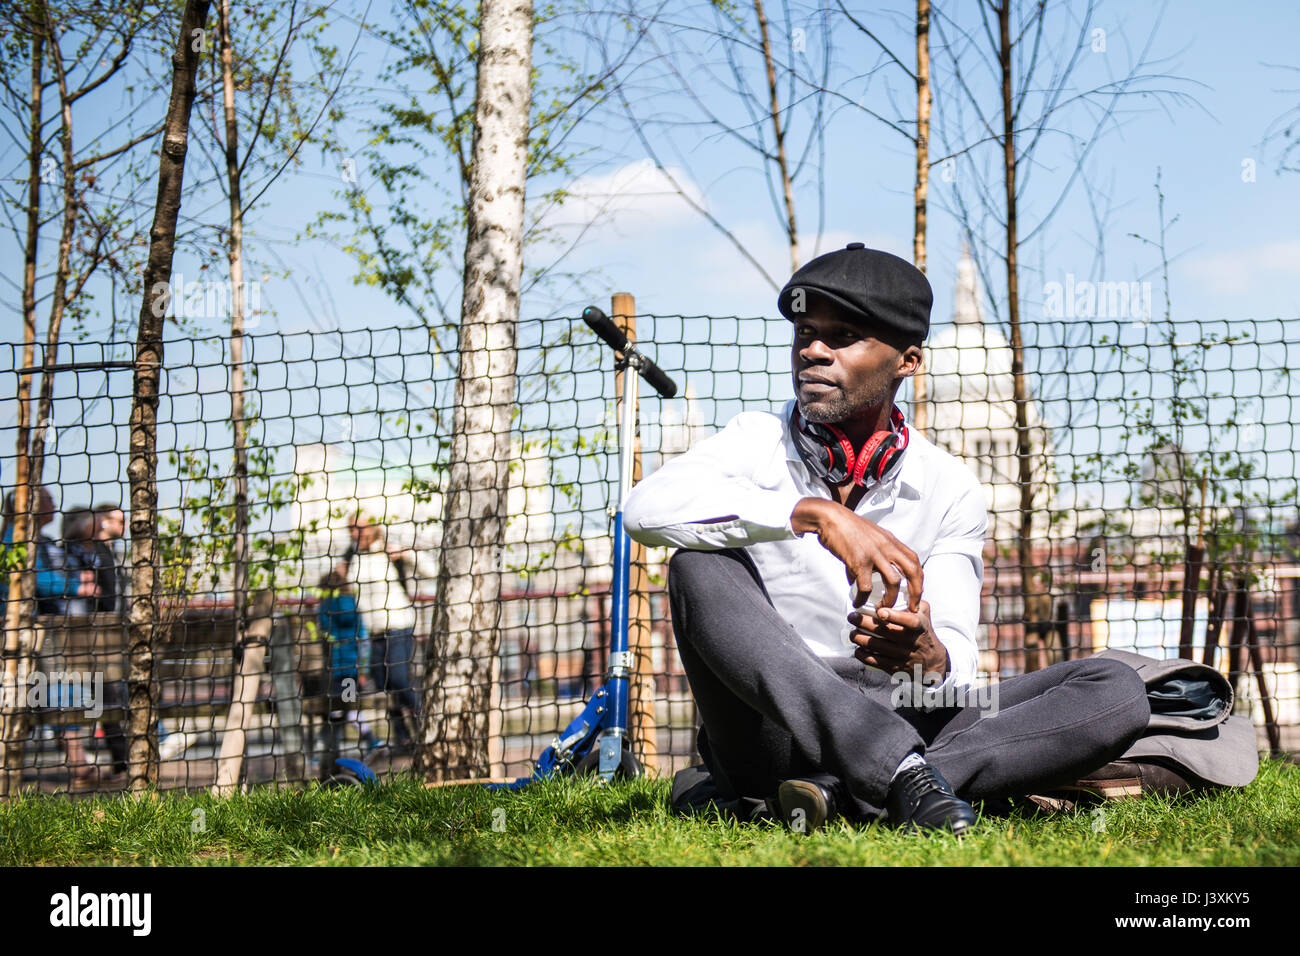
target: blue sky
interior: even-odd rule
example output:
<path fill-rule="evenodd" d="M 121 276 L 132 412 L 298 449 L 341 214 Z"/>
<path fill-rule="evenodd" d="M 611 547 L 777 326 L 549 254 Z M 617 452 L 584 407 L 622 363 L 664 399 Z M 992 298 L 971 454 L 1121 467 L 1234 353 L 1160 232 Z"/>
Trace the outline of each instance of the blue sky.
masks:
<path fill-rule="evenodd" d="M 1300 175 L 1275 172 L 1279 148 L 1262 143 L 1270 124 L 1300 101 L 1300 74 L 1267 65 L 1297 65 L 1293 38 L 1300 34 L 1300 7 L 1282 1 L 1252 5 L 1249 12 L 1210 2 L 1183 2 L 1167 6 L 1153 49 L 1169 57 L 1165 70 L 1193 82 L 1180 85 L 1201 103 L 1136 114 L 1098 144 L 1089 170 L 1112 204 L 1105 280 L 1153 279 L 1158 258 L 1128 233 L 1154 234 L 1157 224 L 1154 182 L 1160 168 L 1168 217 L 1179 217 L 1169 234 L 1176 315 L 1189 318 L 1300 316 L 1300 235 Z M 607 300 L 609 291 L 630 290 L 642 312 L 774 315 L 774 295 L 758 274 L 703 217 L 672 195 L 617 120 L 583 131 L 598 163 L 566 186 L 610 204 L 617 213 L 591 231 L 566 264 L 575 270 L 599 273 L 561 300 L 526 301 L 524 312 L 535 315 Z M 877 124 L 840 115 L 830 126 L 826 170 L 827 213 L 822 250 L 856 238 L 903 255 L 911 254 L 911 155 L 906 142 Z M 744 240 L 779 282 L 788 274 L 788 258 L 761 179 L 748 158 L 709 139 L 692 144 L 683 132 L 690 167 L 673 165 L 677 179 Z M 1043 282 L 1088 275 L 1095 245 L 1087 210 L 1077 199 L 1058 212 L 1042 246 L 1023 251 L 1025 312 L 1041 304 Z M 305 283 L 328 276 L 328 295 L 340 325 L 372 324 L 378 314 L 404 324 L 409 317 L 375 290 L 356 288 L 343 279 L 354 270 L 347 256 L 325 243 L 303 243 L 279 252 Z M 941 206 L 947 184 L 936 174 L 932 180 L 929 269 L 936 293 L 935 324 L 949 316 L 951 278 L 962 240 L 957 225 Z M 321 205 L 334 170 L 309 167 L 282 182 L 261 215 L 281 237 Z M 1112 2 L 1095 21 L 1109 32 L 1106 57 L 1123 64 L 1123 38 L 1138 45 L 1151 29 L 1151 10 Z M 301 328 L 304 308 L 293 290 L 272 282 L 265 295 L 278 312 L 264 327 Z M 809 184 L 799 194 L 805 243 L 812 251 L 815 197 Z M 1031 211 L 1041 193 L 1029 193 L 1024 202 Z M 1253 181 L 1243 181 L 1246 162 L 1253 164 Z M 567 219 L 580 220 L 587 209 L 578 206 Z"/>
<path fill-rule="evenodd" d="M 1180 217 L 1170 236 L 1175 304 L 1188 318 L 1300 316 L 1300 236 L 1300 175 L 1275 172 L 1279 149 L 1262 144 L 1265 133 L 1279 116 L 1300 103 L 1300 72 L 1293 39 L 1300 34 L 1300 6 L 1276 0 L 1236 8 L 1207 0 L 1187 0 L 1166 6 L 1154 49 L 1170 58 L 1165 69 L 1199 85 L 1182 85 L 1202 104 L 1137 115 L 1101 142 L 1093 156 L 1093 178 L 1114 185 L 1106 191 L 1114 208 L 1107 245 L 1108 279 L 1150 275 L 1155 258 L 1127 233 L 1152 233 L 1156 224 L 1154 178 L 1161 168 L 1168 214 Z M 592 148 L 582 176 L 563 184 L 608 200 L 611 184 L 625 191 L 624 199 L 610 201 L 617 214 L 592 230 L 567 264 L 577 271 L 600 271 L 563 300 L 526 301 L 524 313 L 536 315 L 600 300 L 614 290 L 632 291 L 644 312 L 773 315 L 775 297 L 758 275 L 702 217 L 664 189 L 622 123 L 605 117 L 583 129 L 582 142 Z M 372 328 L 378 315 L 404 325 L 409 317 L 380 293 L 346 281 L 355 270 L 349 257 L 328 241 L 297 241 L 297 233 L 320 209 L 330 207 L 338 173 L 335 164 L 309 154 L 304 165 L 275 184 L 250 228 L 252 254 L 285 262 L 300 287 L 320 282 L 325 303 L 310 289 L 304 304 L 291 283 L 270 279 L 262 293 L 277 314 L 264 317 L 263 329 L 301 329 L 308 311 L 322 324 Z M 823 250 L 855 238 L 906 255 L 910 253 L 912 154 L 903 139 L 868 121 L 839 116 L 829 125 Z M 682 132 L 690 166 L 672 169 L 713 214 L 741 236 L 778 281 L 789 272 L 782 236 L 752 161 L 733 149 Z M 1093 244 L 1086 210 L 1074 203 L 1057 214 L 1046 250 L 1026 249 L 1026 309 L 1031 315 L 1045 281 L 1088 272 Z M 961 242 L 957 226 L 941 207 L 946 185 L 936 173 L 932 180 L 930 242 L 936 325 L 948 318 L 951 277 Z M 1123 63 L 1122 40 L 1139 44 L 1152 26 L 1152 9 L 1110 2 L 1095 22 L 1111 32 L 1107 58 Z M 853 5 L 849 7 L 906 51 L 908 39 L 898 28 L 905 5 Z M 805 245 L 817 243 L 812 188 L 806 183 L 798 192 Z M 11 280 L 20 277 L 20 245 L 16 236 L 4 244 L 2 268 Z M 373 47 L 362 50 L 361 73 L 373 72 L 384 54 Z M 836 44 L 856 55 L 855 39 L 841 29 Z M 1245 161 L 1254 163 L 1254 181 L 1242 181 Z M 178 258 L 176 270 L 194 275 L 194 265 Z M 817 23 L 805 22 L 812 42 Z M 907 93 L 895 75 L 892 89 Z"/>
<path fill-rule="evenodd" d="M 1068 277 L 1158 282 L 1155 254 L 1129 233 L 1153 235 L 1157 226 L 1154 180 L 1160 169 L 1168 217 L 1179 217 L 1169 235 L 1175 317 L 1213 319 L 1300 317 L 1300 175 L 1275 171 L 1280 148 L 1262 141 L 1277 118 L 1300 103 L 1300 72 L 1271 67 L 1300 66 L 1294 39 L 1300 35 L 1300 6 L 1278 0 L 1246 6 L 1191 0 L 1165 6 L 1153 49 L 1165 71 L 1190 81 L 1179 86 L 1200 102 L 1136 114 L 1098 143 L 1087 168 L 1110 202 L 1103 274 L 1092 274 L 1096 250 L 1090 213 L 1077 194 L 1063 205 L 1041 238 L 1023 251 L 1022 286 L 1026 318 L 1041 316 L 1045 284 Z M 775 294 L 760 276 L 704 218 L 671 193 L 619 118 L 606 115 L 583 129 L 580 140 L 589 149 L 576 178 L 543 184 L 568 188 L 576 197 L 555 221 L 583 221 L 595 202 L 613 212 L 587 232 L 565 266 L 587 277 L 553 295 L 525 298 L 524 315 L 577 314 L 589 301 L 607 307 L 610 292 L 632 291 L 641 313 L 775 316 Z M 377 290 L 350 282 L 356 263 L 332 243 L 296 238 L 322 208 L 330 208 L 339 179 L 337 159 L 313 155 L 273 187 L 249 230 L 251 255 L 284 265 L 292 278 L 269 277 L 261 297 L 273 311 L 260 318 L 256 332 L 412 325 L 413 317 Z M 912 154 L 905 140 L 868 119 L 845 112 L 827 127 L 824 224 L 821 239 L 814 234 L 817 198 L 810 178 L 797 188 L 806 248 L 826 250 L 855 239 L 910 257 Z M 788 254 L 762 178 L 749 157 L 716 138 L 679 130 L 670 169 L 689 194 L 732 230 L 779 282 L 789 274 Z M 950 315 L 952 277 L 962 241 L 957 222 L 943 209 L 951 185 L 935 174 L 931 185 L 929 273 L 935 290 L 934 326 L 941 327 Z M 1157 9 L 1113 2 L 1103 6 L 1094 24 L 1106 32 L 1106 49 L 1085 63 L 1083 77 L 1122 71 L 1129 50 L 1148 37 Z M 901 50 L 910 50 L 905 5 L 848 5 Z M 1046 155 L 1024 209 L 1031 218 L 1065 168 L 1061 156 Z M 849 28 L 839 26 L 833 39 L 843 55 L 869 69 L 876 59 Z M 883 69 L 870 90 L 878 97 L 888 81 L 906 116 L 911 102 L 905 81 Z M 5 242 L 1 268 L 12 281 L 20 278 L 20 242 Z M 820 26 L 816 18 L 800 13 L 790 19 L 816 48 Z M 384 53 L 368 46 L 358 66 L 371 82 Z M 785 335 L 785 324 L 773 317 L 759 337 L 775 344 Z M 657 105 L 690 117 L 690 103 L 669 95 Z M 724 93 L 705 87 L 701 98 L 722 110 L 730 109 Z M 176 271 L 195 275 L 195 264 L 178 257 Z M 358 170 L 361 189 L 375 189 L 363 166 Z M 12 401 L 4 401 L 3 417 L 12 421 Z M 1156 284 L 1156 311 L 1164 308 Z M 804 119 L 790 117 L 796 133 Z"/>

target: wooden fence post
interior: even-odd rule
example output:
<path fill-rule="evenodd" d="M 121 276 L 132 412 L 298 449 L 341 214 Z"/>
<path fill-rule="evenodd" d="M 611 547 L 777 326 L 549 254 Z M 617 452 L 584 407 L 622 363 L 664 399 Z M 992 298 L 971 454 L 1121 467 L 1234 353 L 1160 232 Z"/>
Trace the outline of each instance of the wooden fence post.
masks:
<path fill-rule="evenodd" d="M 629 731 L 634 755 L 650 777 L 658 777 L 658 757 L 653 670 L 651 617 L 645 547 L 634 540 L 631 544 L 631 559 L 629 581 L 629 649 L 636 655 L 630 686 Z M 636 342 L 635 298 L 629 293 L 615 293 L 611 301 L 612 319 L 632 343 Z M 638 482 L 642 476 L 638 413 L 638 431 L 634 444 L 633 482 Z M 623 393 L 623 372 L 618 372 L 615 392 L 621 397 Z"/>
<path fill-rule="evenodd" d="M 264 670 L 264 665 L 273 623 L 274 594 L 267 589 L 254 594 L 245 633 L 240 669 L 233 675 L 230 706 L 223 726 L 216 778 L 212 791 L 217 796 L 228 796 L 238 791 L 244 765 L 248 731 L 252 728 L 257 693 Z"/>

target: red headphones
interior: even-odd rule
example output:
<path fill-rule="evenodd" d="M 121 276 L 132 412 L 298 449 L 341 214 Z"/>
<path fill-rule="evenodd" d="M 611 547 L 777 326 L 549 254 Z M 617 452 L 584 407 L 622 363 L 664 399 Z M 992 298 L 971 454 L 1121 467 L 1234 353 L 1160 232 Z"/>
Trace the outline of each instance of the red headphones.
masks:
<path fill-rule="evenodd" d="M 908 430 L 901 411 L 895 404 L 891 413 L 892 430 L 876 431 L 857 453 L 843 431 L 834 425 L 806 422 L 795 405 L 791 419 L 791 433 L 802 460 L 814 474 L 838 485 L 851 477 L 854 484 L 865 487 L 871 482 L 881 482 L 900 466 L 909 439 Z"/>

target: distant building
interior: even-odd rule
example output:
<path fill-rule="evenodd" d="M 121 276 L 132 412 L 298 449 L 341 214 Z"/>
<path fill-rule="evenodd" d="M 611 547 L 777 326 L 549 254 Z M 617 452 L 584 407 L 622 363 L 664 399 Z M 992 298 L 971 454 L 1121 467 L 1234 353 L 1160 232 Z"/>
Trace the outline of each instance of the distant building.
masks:
<path fill-rule="evenodd" d="M 667 461 L 685 452 L 712 433 L 713 429 L 704 423 L 696 390 L 692 384 L 688 384 L 681 399 L 664 401 L 659 424 L 660 432 L 659 446 L 653 462 L 647 460 L 646 474 Z"/>
<path fill-rule="evenodd" d="M 351 544 L 350 519 L 359 511 L 385 526 L 390 545 L 430 552 L 429 557 L 436 563 L 443 496 L 434 489 L 439 488 L 437 471 L 426 466 L 385 463 L 360 457 L 340 444 L 314 444 L 295 448 L 295 472 L 301 483 L 292 511 L 294 526 L 307 532 L 304 552 L 304 583 L 309 586 L 341 559 Z"/>
<path fill-rule="evenodd" d="M 1011 346 L 999 330 L 984 323 L 984 293 L 967 249 L 959 262 L 954 290 L 952 323 L 933 336 L 925 350 L 931 440 L 968 463 L 984 485 L 990 516 L 989 537 L 1005 545 L 1020 537 L 1020 490 Z M 1036 401 L 1028 405 L 1032 477 L 1035 487 L 1034 538 L 1046 538 L 1049 509 L 1055 507 L 1056 478 L 1050 432 L 1040 418 Z"/>
<path fill-rule="evenodd" d="M 350 546 L 349 523 L 352 515 L 359 511 L 384 525 L 393 546 L 428 551 L 435 562 L 440 544 L 445 475 L 430 465 L 385 462 L 363 458 L 341 445 L 315 444 L 296 448 L 295 472 L 305 483 L 294 504 L 293 519 L 297 528 L 308 529 L 307 558 L 323 571 Z M 507 564 L 528 567 L 553 550 L 555 497 L 546 442 L 525 442 L 513 440 L 508 498 Z"/>

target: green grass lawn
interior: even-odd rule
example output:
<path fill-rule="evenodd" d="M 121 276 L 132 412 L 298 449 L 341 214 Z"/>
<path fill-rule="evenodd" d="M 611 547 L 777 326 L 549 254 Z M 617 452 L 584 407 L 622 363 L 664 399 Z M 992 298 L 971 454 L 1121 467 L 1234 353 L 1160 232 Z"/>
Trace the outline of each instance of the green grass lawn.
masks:
<path fill-rule="evenodd" d="M 86 865 L 90 864 L 225 865 L 325 864 L 346 865 L 970 865 L 1300 865 L 1300 766 L 1268 761 L 1251 787 L 1201 798 L 1131 800 L 1107 804 L 1101 817 L 1087 811 L 1036 815 L 1027 807 L 1002 817 L 985 817 L 967 839 L 901 833 L 879 826 L 835 825 L 805 837 L 770 824 L 742 825 L 713 818 L 684 819 L 668 813 L 668 781 L 641 781 L 602 788 L 586 781 L 554 780 L 518 793 L 494 793 L 475 787 L 426 788 L 412 778 L 396 779 L 367 790 L 259 790 L 223 800 L 203 795 L 138 798 L 119 796 L 80 800 L 28 795 L 0 805 L 0 865 Z"/>

